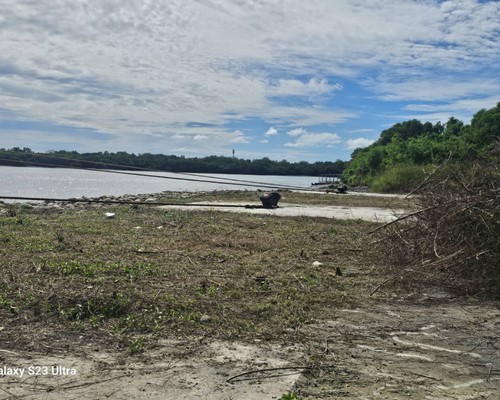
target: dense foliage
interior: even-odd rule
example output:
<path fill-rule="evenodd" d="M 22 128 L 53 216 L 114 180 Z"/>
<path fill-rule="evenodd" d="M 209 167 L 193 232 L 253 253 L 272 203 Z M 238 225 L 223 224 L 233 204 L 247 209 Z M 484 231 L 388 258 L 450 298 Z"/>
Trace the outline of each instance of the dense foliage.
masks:
<path fill-rule="evenodd" d="M 145 153 L 136 155 L 123 152 L 112 153 L 108 152 L 86 153 L 81 154 L 75 151 L 52 151 L 48 153 L 37 153 L 28 148 L 22 148 L 15 147 L 11 149 L 0 149 L 0 165 L 31 165 L 63 167 L 107 168 L 122 169 L 145 168 L 164 171 L 178 172 L 211 173 L 251 174 L 260 175 L 297 175 L 314 176 L 322 174 L 341 174 L 347 163 L 340 160 L 333 162 L 321 162 L 309 163 L 304 161 L 296 163 L 291 163 L 285 160 L 279 161 L 274 161 L 267 158 L 252 160 L 218 156 L 212 156 L 201 158 L 188 158 L 181 156 Z"/>
<path fill-rule="evenodd" d="M 390 128 L 383 131 L 377 141 L 368 147 L 356 149 L 352 155 L 352 159 L 344 173 L 344 178 L 350 185 L 363 184 L 371 186 L 373 190 L 379 191 L 404 190 L 410 188 L 415 182 L 419 181 L 432 166 L 439 164 L 448 159 L 459 162 L 472 161 L 485 154 L 492 145 L 500 136 L 500 103 L 488 110 L 483 109 L 476 113 L 468 126 L 452 116 L 444 125 L 439 122 L 435 124 L 428 122 L 422 123 L 416 119 L 396 124 Z"/>

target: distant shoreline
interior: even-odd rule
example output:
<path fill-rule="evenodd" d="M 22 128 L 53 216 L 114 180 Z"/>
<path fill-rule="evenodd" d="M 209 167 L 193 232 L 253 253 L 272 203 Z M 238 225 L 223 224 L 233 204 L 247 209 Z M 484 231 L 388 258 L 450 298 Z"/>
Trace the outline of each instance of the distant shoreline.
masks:
<path fill-rule="evenodd" d="M 182 156 L 144 153 L 140 154 L 121 152 L 112 153 L 108 152 L 86 153 L 79 153 L 75 151 L 56 151 L 48 153 L 37 153 L 28 148 L 20 148 L 16 147 L 11 149 L 0 149 L 0 165 L 7 166 L 19 166 L 23 165 L 43 167 L 72 167 L 77 168 L 151 170 L 168 172 L 226 174 L 265 175 L 288 176 L 318 176 L 322 174 L 341 174 L 347 165 L 347 161 L 338 160 L 334 161 L 301 162 L 289 162 L 285 160 L 277 161 L 265 157 L 261 159 L 243 159 L 232 157 L 216 156 L 198 157 L 190 158 Z"/>

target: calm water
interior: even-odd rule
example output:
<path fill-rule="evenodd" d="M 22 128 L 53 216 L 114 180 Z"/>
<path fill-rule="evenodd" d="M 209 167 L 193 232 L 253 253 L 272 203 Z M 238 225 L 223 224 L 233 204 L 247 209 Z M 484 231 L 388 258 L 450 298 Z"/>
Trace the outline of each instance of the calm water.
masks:
<path fill-rule="evenodd" d="M 0 196 L 47 197 L 65 198 L 86 196 L 91 197 L 106 195 L 140 194 L 155 193 L 166 191 L 185 191 L 194 192 L 198 191 L 259 189 L 256 187 L 248 186 L 225 185 L 218 183 L 194 182 L 148 177 L 130 176 L 101 172 L 72 169 L 55 168 L 15 167 L 0 166 Z M 211 176 L 215 181 L 219 178 L 231 178 L 262 182 L 273 184 L 295 186 L 307 188 L 315 181 L 316 177 L 296 176 L 272 176 L 217 174 L 203 174 Z M 178 178 L 183 177 L 200 180 L 204 178 L 168 173 L 152 173 L 150 174 Z M 262 190 L 271 190 L 271 188 L 262 186 Z"/>

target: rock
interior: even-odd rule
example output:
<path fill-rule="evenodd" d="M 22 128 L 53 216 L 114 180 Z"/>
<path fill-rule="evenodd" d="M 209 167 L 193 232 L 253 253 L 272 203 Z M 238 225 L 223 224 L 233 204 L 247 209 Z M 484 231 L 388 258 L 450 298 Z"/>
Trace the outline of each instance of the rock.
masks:
<path fill-rule="evenodd" d="M 211 321 L 211 317 L 208 315 L 205 314 L 200 317 L 200 322 L 203 323 L 207 323 Z"/>
<path fill-rule="evenodd" d="M 315 267 L 318 267 L 323 265 L 324 264 L 318 261 L 315 261 L 311 264 Z"/>

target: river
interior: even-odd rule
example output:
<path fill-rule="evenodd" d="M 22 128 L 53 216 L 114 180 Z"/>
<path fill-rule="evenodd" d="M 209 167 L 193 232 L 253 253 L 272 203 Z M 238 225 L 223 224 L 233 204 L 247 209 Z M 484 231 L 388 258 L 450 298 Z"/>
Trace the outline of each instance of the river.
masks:
<path fill-rule="evenodd" d="M 308 188 L 316 181 L 316 177 L 304 176 L 241 175 L 231 174 L 202 174 L 211 177 L 211 179 L 187 175 L 163 172 L 139 172 L 140 174 L 157 175 L 176 179 L 170 179 L 108 173 L 101 171 L 91 171 L 76 169 L 56 168 L 20 167 L 0 166 L 0 196 L 43 197 L 61 198 L 82 197 L 95 197 L 107 195 L 143 194 L 167 191 L 182 191 L 189 192 L 223 190 L 254 190 L 258 189 L 271 190 L 274 185 L 279 185 Z M 235 179 L 268 183 L 270 187 L 263 185 L 231 185 L 219 183 L 200 182 L 177 180 L 179 178 L 184 178 L 200 180 L 210 180 Z"/>

